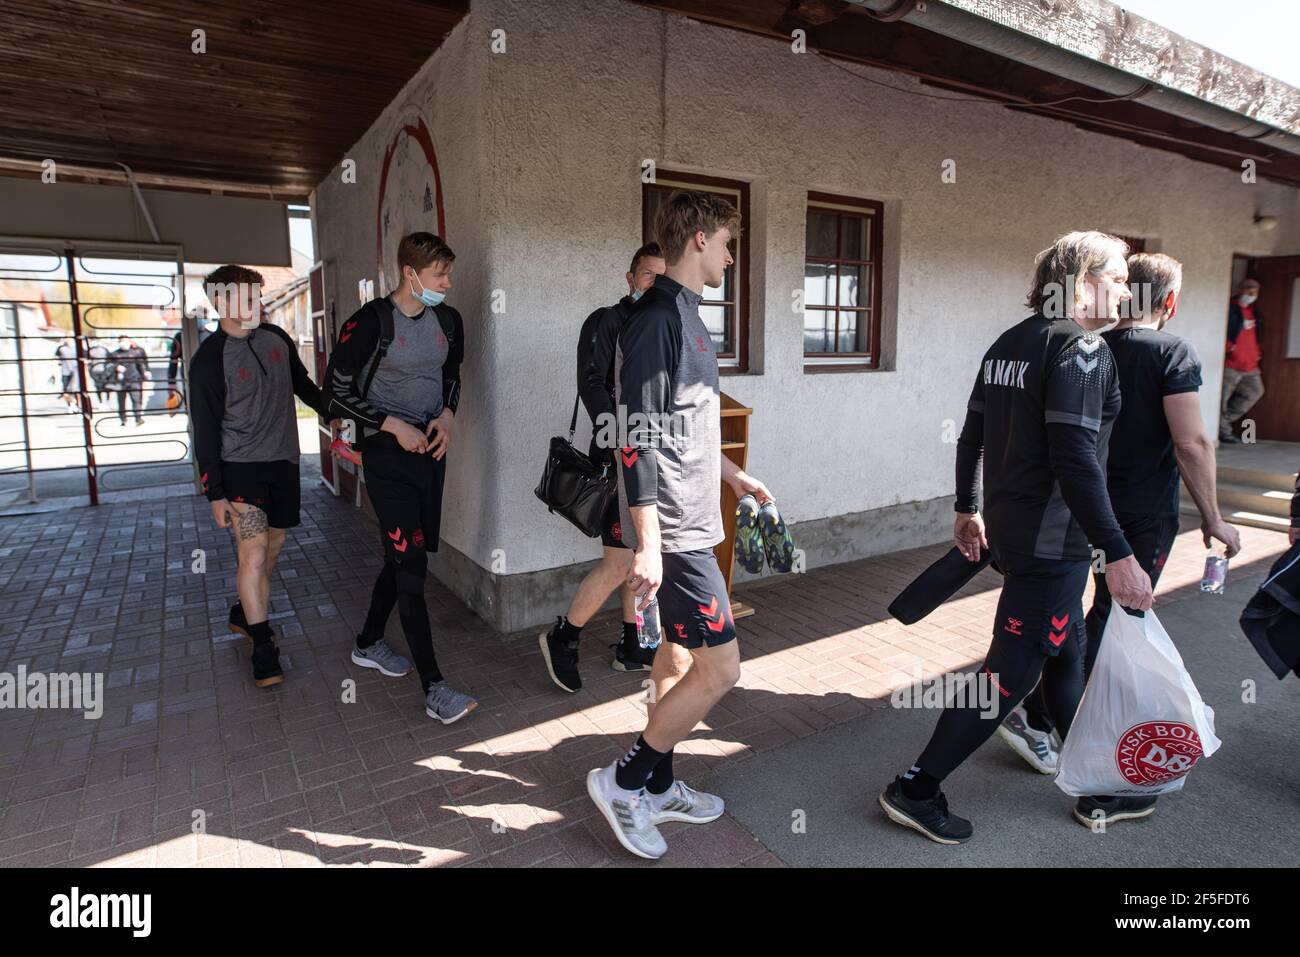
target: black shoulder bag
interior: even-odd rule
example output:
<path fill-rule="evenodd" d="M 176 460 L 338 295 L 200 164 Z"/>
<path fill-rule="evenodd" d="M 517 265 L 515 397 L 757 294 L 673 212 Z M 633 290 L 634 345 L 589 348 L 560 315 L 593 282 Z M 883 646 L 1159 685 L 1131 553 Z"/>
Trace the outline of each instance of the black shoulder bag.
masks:
<path fill-rule="evenodd" d="M 610 465 L 598 466 L 584 453 L 574 448 L 572 443 L 578 414 L 579 398 L 575 398 L 568 437 L 553 435 L 541 479 L 535 490 L 537 497 L 547 505 L 549 511 L 560 515 L 589 537 L 598 537 L 601 533 L 602 520 L 611 500 L 617 493 L 615 476 Z"/>

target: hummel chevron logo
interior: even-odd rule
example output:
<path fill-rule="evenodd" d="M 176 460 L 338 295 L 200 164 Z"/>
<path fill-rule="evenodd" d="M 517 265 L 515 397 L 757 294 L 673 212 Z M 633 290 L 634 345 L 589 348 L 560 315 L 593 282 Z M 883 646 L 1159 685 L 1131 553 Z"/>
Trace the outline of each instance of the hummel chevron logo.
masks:
<path fill-rule="evenodd" d="M 701 613 L 703 613 L 708 621 L 708 628 L 714 632 L 720 632 L 725 625 L 726 614 L 724 610 L 720 610 L 717 596 L 712 596 L 711 604 L 707 606 L 701 605 L 698 606 Z"/>
<path fill-rule="evenodd" d="M 352 320 L 345 324 L 339 338 L 341 343 L 347 342 L 351 337 L 353 331 L 357 324 L 357 320 Z"/>
<path fill-rule="evenodd" d="M 1081 338 L 1077 340 L 1078 348 L 1085 353 L 1090 355 L 1097 350 L 1101 343 L 1099 338 L 1093 339 Z"/>
<path fill-rule="evenodd" d="M 1082 356 L 1076 356 L 1076 363 L 1085 374 L 1088 374 L 1096 368 L 1098 364 L 1098 359 L 1094 358 L 1085 362 Z"/>
<path fill-rule="evenodd" d="M 1066 638 L 1066 627 L 1069 623 L 1069 615 L 1067 614 L 1061 617 L 1053 616 L 1051 617 L 1052 630 L 1049 634 L 1049 639 L 1055 647 L 1059 647 Z"/>
<path fill-rule="evenodd" d="M 393 543 L 393 549 L 400 553 L 405 553 L 409 544 L 405 541 L 399 526 L 394 531 L 386 533 Z"/>
<path fill-rule="evenodd" d="M 636 463 L 639 453 L 634 447 L 627 447 L 620 450 L 624 467 L 630 468 Z"/>

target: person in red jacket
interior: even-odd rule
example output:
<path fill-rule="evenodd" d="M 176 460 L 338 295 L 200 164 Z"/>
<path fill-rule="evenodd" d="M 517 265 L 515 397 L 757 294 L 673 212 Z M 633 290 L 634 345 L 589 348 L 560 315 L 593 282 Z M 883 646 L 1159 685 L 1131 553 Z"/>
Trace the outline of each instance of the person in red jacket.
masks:
<path fill-rule="evenodd" d="M 1261 354 L 1259 342 L 1260 321 L 1255 305 L 1261 286 L 1255 279 L 1246 279 L 1241 283 L 1229 308 L 1220 428 L 1219 435 L 1221 442 L 1235 444 L 1240 442 L 1233 431 L 1232 423 L 1244 417 L 1265 393 L 1259 365 Z"/>

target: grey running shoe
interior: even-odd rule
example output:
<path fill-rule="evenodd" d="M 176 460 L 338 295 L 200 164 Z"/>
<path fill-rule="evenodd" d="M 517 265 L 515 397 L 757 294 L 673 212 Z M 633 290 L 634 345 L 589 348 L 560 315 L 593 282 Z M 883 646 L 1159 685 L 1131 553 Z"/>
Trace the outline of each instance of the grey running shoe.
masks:
<path fill-rule="evenodd" d="M 653 860 L 661 857 L 668 851 L 665 840 L 651 821 L 646 791 L 630 792 L 618 787 L 615 778 L 615 763 L 603 768 L 594 769 L 587 775 L 587 789 L 590 796 L 609 824 L 615 837 L 623 847 L 639 857 Z"/>
<path fill-rule="evenodd" d="M 431 685 L 426 694 L 426 713 L 431 717 L 438 719 L 444 724 L 451 724 L 463 717 L 477 707 L 477 702 L 469 696 L 452 688 L 446 681 L 442 680 Z"/>
<path fill-rule="evenodd" d="M 1029 725 L 1026 710 L 1021 706 L 1016 706 L 997 729 L 998 736 L 1034 768 L 1044 774 L 1054 774 L 1057 768 L 1059 753 L 1053 746 L 1053 733 L 1036 730 Z"/>
<path fill-rule="evenodd" d="M 401 677 L 409 673 L 411 666 L 408 659 L 394 652 L 383 638 L 364 649 L 354 646 L 351 656 L 352 662 L 359 666 L 378 670 L 384 675 L 392 677 Z"/>
<path fill-rule="evenodd" d="M 700 824 L 712 822 L 724 814 L 725 806 L 723 800 L 718 796 L 694 790 L 680 781 L 675 781 L 665 793 L 658 795 L 647 793 L 647 802 L 650 806 L 651 822 L 656 825 L 672 821 Z"/>

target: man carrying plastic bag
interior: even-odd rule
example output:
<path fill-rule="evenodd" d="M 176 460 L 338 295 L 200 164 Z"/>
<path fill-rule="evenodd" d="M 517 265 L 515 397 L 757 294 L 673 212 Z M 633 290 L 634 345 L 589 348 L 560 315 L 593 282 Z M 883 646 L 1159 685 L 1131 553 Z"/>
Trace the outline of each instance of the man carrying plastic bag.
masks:
<path fill-rule="evenodd" d="M 1083 825 L 1144 817 L 1153 813 L 1157 795 L 1181 789 L 1188 774 L 1202 758 L 1212 755 L 1221 744 L 1214 732 L 1213 711 L 1203 701 L 1172 642 L 1153 611 L 1135 617 L 1116 605 L 1108 617 L 1100 651 L 1073 725 L 1063 745 L 1055 784 L 1068 794 L 1080 797 L 1073 816 Z M 1107 802 L 1123 801 L 1125 808 L 1112 814 Z"/>

